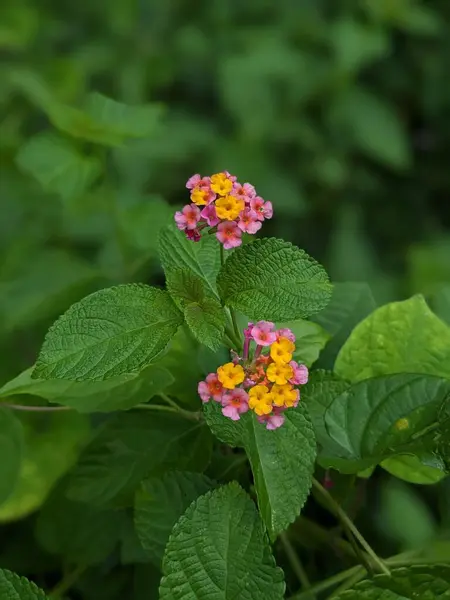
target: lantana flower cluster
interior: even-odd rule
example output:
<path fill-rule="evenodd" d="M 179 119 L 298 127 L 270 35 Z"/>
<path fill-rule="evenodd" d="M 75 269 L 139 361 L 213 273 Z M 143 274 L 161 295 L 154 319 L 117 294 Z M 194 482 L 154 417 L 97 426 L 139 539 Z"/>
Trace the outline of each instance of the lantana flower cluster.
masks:
<path fill-rule="evenodd" d="M 273 217 L 272 203 L 258 196 L 254 186 L 249 183 L 240 184 L 235 176 L 226 171 L 205 177 L 197 173 L 188 179 L 186 186 L 190 193 L 191 202 L 175 213 L 175 220 L 177 227 L 185 232 L 187 238 L 193 241 L 199 241 L 203 230 L 209 229 L 209 233 L 214 233 L 225 249 L 231 249 L 242 244 L 242 233 L 254 234 L 258 232 L 264 220 Z"/>
<path fill-rule="evenodd" d="M 213 400 L 221 404 L 223 415 L 235 421 L 239 420 L 241 415 L 251 410 L 255 412 L 259 422 L 265 424 L 267 429 L 274 430 L 282 426 L 285 420 L 284 411 L 297 406 L 300 398 L 299 386 L 308 383 L 308 367 L 293 360 L 293 354 L 295 350 L 295 336 L 289 328 L 283 328 L 276 330 L 273 322 L 261 321 L 255 324 L 249 323 L 244 332 L 244 345 L 242 358 L 235 354 L 232 361 L 219 367 L 216 373 L 211 373 L 198 386 L 198 393 L 204 403 Z M 256 346 L 253 350 L 253 342 Z"/>

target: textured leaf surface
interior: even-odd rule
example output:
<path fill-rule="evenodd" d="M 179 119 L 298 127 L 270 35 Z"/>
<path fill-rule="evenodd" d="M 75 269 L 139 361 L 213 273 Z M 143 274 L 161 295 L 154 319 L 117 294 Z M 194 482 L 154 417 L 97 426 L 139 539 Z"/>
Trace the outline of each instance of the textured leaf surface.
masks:
<path fill-rule="evenodd" d="M 170 469 L 177 468 L 196 471 L 205 469 L 210 459 L 212 438 L 208 428 L 203 425 L 173 415 L 161 414 L 150 411 L 140 411 L 121 414 L 111 417 L 83 453 L 71 474 L 67 494 L 70 499 L 91 503 L 104 504 L 118 497 L 120 499 L 134 493 L 140 481 L 146 476 L 161 474 Z"/>
<path fill-rule="evenodd" d="M 158 250 L 163 267 L 166 274 L 170 271 L 179 268 L 184 269 L 188 269 L 201 278 L 214 294 L 217 295 L 216 278 L 220 268 L 220 249 L 219 244 L 213 236 L 204 236 L 198 243 L 194 243 L 186 239 L 185 235 L 173 226 L 169 226 L 161 230 L 159 238 Z"/>
<path fill-rule="evenodd" d="M 415 296 L 406 301 L 390 303 L 376 310 L 356 327 L 341 350 L 336 360 L 335 369 L 339 375 L 352 381 L 357 381 L 380 375 L 403 372 L 422 373 L 450 378 L 450 328 L 431 311 L 422 296 Z"/>
<path fill-rule="evenodd" d="M 225 313 L 220 303 L 201 277 L 188 270 L 177 268 L 166 270 L 168 291 L 176 304 L 183 312 L 186 323 L 194 336 L 198 341 L 213 350 L 217 349 L 221 344 L 226 324 Z"/>
<path fill-rule="evenodd" d="M 135 496 L 134 511 L 134 520 L 137 533 L 146 555 L 156 566 L 160 567 L 168 539 L 174 525 L 193 501 L 203 494 L 215 487 L 214 482 L 207 477 L 199 473 L 179 472 L 168 472 L 162 477 L 156 477 L 147 479 L 142 482 Z"/>
<path fill-rule="evenodd" d="M 305 318 L 323 309 L 330 299 L 332 287 L 324 268 L 302 250 L 287 242 L 273 238 L 264 238 L 240 247 L 229 257 L 220 272 L 217 281 L 222 300 L 228 305 L 244 313 L 252 319 L 285 320 Z"/>
<path fill-rule="evenodd" d="M 270 431 L 257 421 L 253 413 L 247 413 L 236 423 L 222 416 L 220 408 L 216 403 L 208 403 L 205 407 L 205 415 L 208 423 L 218 438 L 231 445 L 244 447 L 251 464 L 260 512 L 272 538 L 288 527 L 299 514 L 309 494 L 312 482 L 312 477 L 316 455 L 316 443 L 313 429 L 305 407 L 301 405 L 297 408 L 286 411 L 286 421 L 282 427 L 274 431 Z"/>
<path fill-rule="evenodd" d="M 65 140 L 54 135 L 44 134 L 35 135 L 22 146 L 17 157 L 17 163 L 20 168 L 31 175 L 47 190 L 58 193 L 65 199 L 80 196 L 97 178 L 100 174 L 101 170 L 100 164 L 96 158 L 82 156 Z"/>
<path fill-rule="evenodd" d="M 364 283 L 334 283 L 331 300 L 325 308 L 311 319 L 321 325 L 332 337 L 321 354 L 316 367 L 332 370 L 339 351 L 357 324 L 375 310 L 376 304 L 369 286 Z"/>
<path fill-rule="evenodd" d="M 296 337 L 295 350 L 293 358 L 297 361 L 307 365 L 309 368 L 318 358 L 320 353 L 330 339 L 330 335 L 319 325 L 310 321 L 304 320 L 298 320 L 281 323 L 276 323 L 277 328 L 286 327 L 291 329 Z"/>
<path fill-rule="evenodd" d="M 48 598 L 45 594 L 44 591 L 37 587 L 33 582 L 29 581 L 25 578 L 20 576 L 5 569 L 0 569 L 0 598 L 3 600 L 48 600 Z"/>
<path fill-rule="evenodd" d="M 237 484 L 233 483 L 203 495 L 190 506 L 175 526 L 166 548 L 163 565 L 163 576 L 160 587 L 160 600 L 262 600 L 282 600 L 284 593 L 283 571 L 277 568 L 264 532 L 264 526 L 253 503 L 244 491 Z"/>
<path fill-rule="evenodd" d="M 87 417 L 71 412 L 62 413 L 22 413 L 18 416 L 23 428 L 25 442 L 23 456 L 17 481 L 13 491 L 6 501 L 0 505 L 0 522 L 12 521 L 26 516 L 40 507 L 45 500 L 55 483 L 75 462 L 90 432 L 90 425 Z"/>
<path fill-rule="evenodd" d="M 121 375 L 102 381 L 79 382 L 60 379 L 47 380 L 31 378 L 33 368 L 28 369 L 0 388 L 0 397 L 6 397 L 20 395 L 28 395 L 37 396 L 52 402 L 71 407 L 82 413 L 97 412 L 106 412 L 118 410 L 126 410 L 140 403 L 147 401 L 173 383 L 174 378 L 166 369 L 157 364 L 148 367 L 139 373 Z"/>
<path fill-rule="evenodd" d="M 440 411 L 450 391 L 450 382 L 434 376 L 406 374 L 398 374 L 366 380 L 354 385 L 345 391 L 332 402 L 325 414 L 325 422 L 328 433 L 340 448 L 335 455 L 348 461 L 345 465 L 346 472 L 356 472 L 393 455 L 404 453 L 408 447 L 414 452 L 415 443 L 420 448 L 420 443 L 417 439 L 420 433 L 436 423 Z M 351 461 L 367 461 L 364 467 Z"/>
<path fill-rule="evenodd" d="M 369 580 L 360 582 L 351 589 L 341 593 L 337 596 L 337 600 L 429 600 L 446 599 L 450 597 L 450 565 L 418 565 L 392 570 L 392 578 L 385 575 L 378 575 Z"/>
<path fill-rule="evenodd" d="M 21 423 L 15 416 L 10 409 L 4 408 L 0 407 L 0 504 L 4 502 L 12 493 L 19 477 L 24 448 L 23 431 Z"/>
<path fill-rule="evenodd" d="M 101 290 L 90 295 L 74 305 L 51 327 L 46 337 L 37 361 L 33 376 L 45 379 L 99 380 L 141 370 L 149 364 L 167 345 L 182 321 L 182 315 L 176 307 L 167 292 L 144 285 L 128 284 Z"/>

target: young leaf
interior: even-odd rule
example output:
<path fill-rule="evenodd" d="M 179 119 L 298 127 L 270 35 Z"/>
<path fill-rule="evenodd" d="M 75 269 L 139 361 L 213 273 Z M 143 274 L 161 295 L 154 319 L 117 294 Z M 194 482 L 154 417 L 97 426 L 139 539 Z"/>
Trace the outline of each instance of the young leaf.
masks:
<path fill-rule="evenodd" d="M 23 577 L 22 577 L 5 569 L 0 569 L 0 598 L 7 600 L 49 600 L 45 593 L 32 582 Z"/>
<path fill-rule="evenodd" d="M 191 503 L 203 494 L 215 487 L 215 483 L 204 475 L 198 473 L 180 472 L 168 472 L 162 477 L 156 477 L 145 479 L 136 493 L 134 505 L 134 520 L 137 534 L 149 560 L 160 567 L 170 533 L 174 525 Z"/>
<path fill-rule="evenodd" d="M 17 482 L 12 493 L 5 502 L 0 505 L 0 522 L 6 522 L 23 518 L 40 507 L 57 481 L 75 462 L 90 432 L 90 426 L 87 417 L 69 411 L 61 413 L 20 413 L 19 419 L 23 428 L 25 444 Z M 9 462 L 13 460 L 13 454 L 9 454 Z"/>
<path fill-rule="evenodd" d="M 19 168 L 30 174 L 47 190 L 60 194 L 64 199 L 68 199 L 79 196 L 97 179 L 101 172 L 100 162 L 94 157 L 87 157 L 80 154 L 65 140 L 53 134 L 42 133 L 35 136 L 28 140 L 21 148 L 16 158 Z"/>
<path fill-rule="evenodd" d="M 404 600 L 408 598 L 435 600 L 448 598 L 448 591 L 450 587 L 450 565 L 415 565 L 391 570 L 391 577 L 384 575 L 377 575 L 370 579 L 362 582 L 336 596 L 336 600 Z"/>
<path fill-rule="evenodd" d="M 402 302 L 394 302 L 381 307 L 376 310 L 356 327 L 341 350 L 336 360 L 335 370 L 342 377 L 355 382 L 376 376 L 402 372 L 423 373 L 450 378 L 450 327 L 440 320 L 428 307 L 423 297 L 418 295 Z"/>
<path fill-rule="evenodd" d="M 119 410 L 127 410 L 141 403 L 147 402 L 151 398 L 164 390 L 173 383 L 174 379 L 168 370 L 158 364 L 149 366 L 139 373 L 119 375 L 103 381 L 75 381 L 60 379 L 36 379 L 31 377 L 33 368 L 28 369 L 0 388 L 0 398 L 26 394 L 43 398 L 48 401 L 71 407 L 81 413 L 100 412 L 107 412 Z"/>
<path fill-rule="evenodd" d="M 210 431 L 202 424 L 187 420 L 176 415 L 161 414 L 149 410 L 115 415 L 108 420 L 85 450 L 71 473 L 67 494 L 71 500 L 97 504 L 106 504 L 118 498 L 119 502 L 134 492 L 140 481 L 146 476 L 157 475 L 174 468 L 200 471 L 207 467 L 210 458 L 212 441 Z"/>
<path fill-rule="evenodd" d="M 338 469 L 347 473 L 353 473 L 377 463 L 388 457 L 408 451 L 415 453 L 415 449 L 421 449 L 420 435 L 437 422 L 438 415 L 450 391 L 450 381 L 433 376 L 409 374 L 398 374 L 366 380 L 354 385 L 334 399 L 325 414 L 325 423 L 329 436 L 340 447 L 335 456 L 344 460 Z"/>
<path fill-rule="evenodd" d="M 190 506 L 174 527 L 166 548 L 163 564 L 163 576 L 160 587 L 160 600 L 230 600 L 235 597 L 244 600 L 282 600 L 285 588 L 282 569 L 277 568 L 264 532 L 264 527 L 252 501 L 237 484 L 232 483 L 203 495 Z"/>
<path fill-rule="evenodd" d="M 174 269 L 180 268 L 184 270 L 188 269 L 198 276 L 213 293 L 217 297 L 216 278 L 220 268 L 220 250 L 218 242 L 214 237 L 208 236 L 202 237 L 198 243 L 194 243 L 186 239 L 183 233 L 178 230 L 172 225 L 162 229 L 159 235 L 158 246 L 159 255 L 166 275 L 170 271 Z"/>
<path fill-rule="evenodd" d="M 285 412 L 286 420 L 282 427 L 274 431 L 269 431 L 258 421 L 253 413 L 247 413 L 236 423 L 222 416 L 219 406 L 215 403 L 210 403 L 204 406 L 206 420 L 219 439 L 233 446 L 240 446 L 245 449 L 251 464 L 261 515 L 272 538 L 287 528 L 300 513 L 310 491 L 316 455 L 316 445 L 314 433 L 307 411 L 303 405 Z"/>
<path fill-rule="evenodd" d="M 217 350 L 221 344 L 224 333 L 226 322 L 224 310 L 214 294 L 206 287 L 202 279 L 191 271 L 178 268 L 166 270 L 168 291 L 176 304 L 183 311 L 186 323 L 196 339 L 212 350 Z"/>
<path fill-rule="evenodd" d="M 250 319 L 287 320 L 305 318 L 323 309 L 330 299 L 332 287 L 322 266 L 300 249 L 287 242 L 274 238 L 264 238 L 240 247 L 227 259 L 218 276 L 217 281 L 220 294 L 224 303 L 248 315 Z"/>
<path fill-rule="evenodd" d="M 61 556 L 67 563 L 89 565 L 99 563 L 105 560 L 113 551 L 119 542 L 121 514 L 112 509 L 105 509 L 83 503 L 73 502 L 64 497 L 63 488 L 59 487 L 52 494 L 40 511 L 37 519 L 35 532 L 38 542 L 48 553 Z"/>
<path fill-rule="evenodd" d="M 71 307 L 55 323 L 48 332 L 41 350 L 32 377 L 47 379 L 69 379 L 78 381 L 107 379 L 116 376 L 142 370 L 165 348 L 182 321 L 182 316 L 168 294 L 162 290 L 139 284 L 126 284 L 98 291 L 86 297 Z"/>
<path fill-rule="evenodd" d="M 0 407 L 0 504 L 2 504 L 13 492 L 19 477 L 24 448 L 23 431 L 21 423 L 15 416 L 10 409 L 4 408 Z"/>
<path fill-rule="evenodd" d="M 376 304 L 369 286 L 364 283 L 334 283 L 331 301 L 324 310 L 313 316 L 312 320 L 321 325 L 332 337 L 321 354 L 316 366 L 323 369 L 332 369 L 339 351 L 357 324 L 375 310 Z"/>

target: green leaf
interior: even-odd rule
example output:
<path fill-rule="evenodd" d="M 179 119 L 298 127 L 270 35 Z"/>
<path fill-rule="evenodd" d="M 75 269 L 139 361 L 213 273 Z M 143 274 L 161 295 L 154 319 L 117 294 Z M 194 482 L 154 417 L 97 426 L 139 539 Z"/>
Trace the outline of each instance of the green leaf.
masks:
<path fill-rule="evenodd" d="M 31 377 L 33 368 L 28 369 L 0 388 L 0 397 L 4 398 L 19 395 L 28 395 L 37 396 L 48 401 L 71 407 L 81 413 L 100 412 L 107 412 L 119 410 L 127 410 L 139 404 L 144 403 L 170 386 L 175 380 L 168 370 L 158 364 L 149 366 L 139 373 L 119 375 L 104 381 L 75 381 L 60 379 L 36 379 Z"/>
<path fill-rule="evenodd" d="M 0 598 L 7 600 L 49 600 L 44 591 L 37 587 L 33 582 L 29 581 L 25 578 L 20 576 L 5 569 L 0 569 Z"/>
<path fill-rule="evenodd" d="M 378 501 L 379 508 L 377 512 L 376 522 L 382 535 L 400 545 L 400 551 L 417 550 L 426 547 L 438 534 L 436 521 L 430 509 L 425 501 L 415 488 L 393 478 L 382 479 L 379 492 Z"/>
<path fill-rule="evenodd" d="M 355 72 L 386 55 L 389 51 L 390 47 L 389 38 L 386 31 L 380 28 L 375 28 L 357 21 L 350 17 L 343 17 L 333 23 L 331 30 L 331 42 L 333 46 L 335 59 L 340 69 L 351 72 Z"/>
<path fill-rule="evenodd" d="M 162 114 L 162 106 L 157 104 L 129 105 L 109 98 L 97 92 L 92 92 L 87 98 L 85 106 L 81 109 L 61 104 L 54 104 L 50 107 L 49 116 L 52 122 L 57 128 L 74 137 L 109 146 L 119 146 L 129 138 L 142 138 L 150 136 L 157 130 Z"/>
<path fill-rule="evenodd" d="M 352 145 L 368 157 L 396 170 L 405 170 L 411 165 L 411 159 L 410 143 L 405 126 L 392 105 L 386 100 L 378 97 L 371 92 L 361 87 L 352 86 L 345 89 L 341 97 L 333 103 L 331 116 L 332 124 L 337 124 L 340 135 L 350 140 Z"/>
<path fill-rule="evenodd" d="M 431 305 L 436 314 L 445 322 L 450 326 L 450 284 L 442 286 L 440 290 L 435 294 L 431 300 Z"/>
<path fill-rule="evenodd" d="M 285 412 L 286 420 L 282 427 L 274 431 L 267 430 L 264 425 L 258 422 L 255 415 L 250 411 L 241 417 L 240 421 L 234 422 L 222 415 L 220 406 L 212 401 L 204 406 L 206 420 L 217 437 L 226 443 L 244 448 L 251 463 L 260 513 L 272 538 L 285 529 L 298 517 L 310 491 L 316 455 L 316 443 L 313 429 L 305 407 L 301 404 L 295 409 L 291 409 Z"/>
<path fill-rule="evenodd" d="M 298 320 L 281 323 L 277 323 L 277 328 L 290 328 L 296 337 L 296 347 L 293 358 L 297 361 L 307 365 L 309 368 L 318 358 L 320 353 L 330 339 L 330 335 L 319 325 L 310 321 L 304 320 Z"/>
<path fill-rule="evenodd" d="M 61 413 L 21 413 L 19 418 L 23 428 L 25 443 L 23 457 L 17 482 L 13 492 L 5 502 L 0 505 L 0 522 L 6 522 L 23 518 L 40 507 L 45 500 L 55 483 L 76 461 L 90 431 L 89 421 L 86 417 L 72 412 Z"/>
<path fill-rule="evenodd" d="M 166 273 L 168 290 L 173 300 L 183 312 L 187 325 L 194 336 L 200 343 L 205 345 L 213 351 L 218 349 L 221 344 L 225 329 L 226 321 L 224 310 L 214 294 L 207 288 L 202 279 L 191 271 L 180 269 L 168 269 Z"/>
<path fill-rule="evenodd" d="M 350 387 L 350 384 L 333 373 L 319 370 L 311 373 L 308 383 L 302 387 L 301 394 L 301 400 L 305 403 L 312 422 L 319 449 L 318 462 L 324 466 L 328 466 L 328 461 L 327 456 L 335 456 L 338 451 L 336 444 L 330 437 L 325 425 L 325 413 L 334 400 Z"/>
<path fill-rule="evenodd" d="M 89 287 L 99 274 L 85 262 L 65 252 L 58 250 L 45 250 L 23 265 L 21 269 L 15 272 L 9 281 L 1 281 L 0 286 L 0 317 L 8 331 L 19 327 L 24 328 L 39 320 L 55 316 L 83 294 L 89 291 Z M 52 273 L 52 277 L 48 277 L 48 273 Z"/>
<path fill-rule="evenodd" d="M 263 525 L 253 503 L 244 491 L 235 482 L 203 495 L 190 506 L 174 527 L 166 548 L 163 565 L 163 576 L 160 587 L 160 600 L 231 600 L 237 598 L 241 600 L 282 600 L 285 588 L 282 571 L 276 565 L 266 538 Z"/>
<path fill-rule="evenodd" d="M 216 278 L 220 268 L 220 246 L 216 239 L 212 236 L 205 236 L 197 243 L 187 240 L 183 232 L 179 231 L 174 225 L 162 229 L 159 235 L 158 252 L 166 275 L 170 271 L 179 268 L 186 270 L 187 268 L 200 278 L 208 286 L 213 293 L 217 296 Z"/>
<path fill-rule="evenodd" d="M 47 379 L 100 380 L 142 370 L 163 351 L 181 323 L 182 317 L 167 292 L 141 284 L 126 284 L 98 291 L 86 297 L 71 307 L 55 323 L 48 332 L 41 350 L 32 377 Z"/>
<path fill-rule="evenodd" d="M 431 312 L 422 296 L 414 296 L 408 300 L 401 302 L 394 302 L 378 308 L 355 328 L 336 359 L 335 370 L 342 377 L 353 381 L 357 381 L 385 374 L 406 372 L 427 374 L 450 378 L 450 328 Z"/>
<path fill-rule="evenodd" d="M 199 473 L 179 472 L 168 472 L 162 478 L 155 477 L 144 480 L 136 493 L 134 507 L 134 518 L 136 530 L 146 555 L 151 562 L 160 567 L 168 539 L 174 525 L 193 501 L 203 494 L 215 487 L 215 483 L 207 477 Z"/>
<path fill-rule="evenodd" d="M 384 575 L 376 575 L 372 579 L 363 581 L 336 596 L 336 600 L 406 600 L 407 598 L 435 600 L 448 598 L 448 592 L 450 585 L 450 565 L 416 565 L 407 567 L 391 570 L 391 577 Z"/>
<path fill-rule="evenodd" d="M 399 455 L 385 460 L 380 464 L 383 468 L 392 475 L 398 478 L 413 484 L 431 485 L 437 483 L 446 476 L 446 473 L 435 467 L 423 463 L 418 456 L 404 454 L 406 455 Z"/>
<path fill-rule="evenodd" d="M 23 438 L 23 430 L 20 422 L 15 416 L 9 408 L 1 408 L 0 404 L 0 505 L 10 497 L 18 480 L 22 461 L 24 441 Z"/>
<path fill-rule="evenodd" d="M 53 134 L 42 133 L 35 136 L 28 140 L 21 148 L 16 158 L 17 163 L 20 168 L 34 177 L 46 190 L 58 193 L 64 200 L 79 196 L 92 185 L 101 173 L 101 167 L 99 161 L 94 157 L 87 157 L 80 154 L 66 141 Z"/>
<path fill-rule="evenodd" d="M 71 501 L 64 497 L 63 488 L 56 488 L 39 513 L 35 529 L 36 537 L 42 548 L 51 554 L 57 555 L 70 564 L 78 564 L 89 565 L 103 562 L 112 553 L 119 541 L 121 529 L 119 525 L 121 514 L 111 509 L 105 509 Z"/>
<path fill-rule="evenodd" d="M 138 537 L 134 522 L 132 510 L 126 510 L 124 513 L 124 519 L 122 524 L 121 535 L 120 560 L 122 565 L 127 565 L 136 563 L 149 565 L 147 556 Z"/>
<path fill-rule="evenodd" d="M 438 416 L 450 391 L 450 382 L 434 376 L 409 374 L 398 374 L 366 380 L 354 385 L 333 400 L 325 415 L 325 423 L 329 436 L 340 447 L 334 456 L 345 460 L 338 470 L 348 473 L 355 473 L 396 454 L 415 453 L 415 449 L 420 448 L 420 437 L 429 428 L 436 425 Z"/>
<path fill-rule="evenodd" d="M 67 494 L 70 499 L 95 504 L 105 504 L 117 499 L 120 502 L 129 498 L 144 477 L 162 474 L 166 471 L 175 468 L 197 471 L 203 471 L 209 462 L 211 453 L 212 437 L 207 427 L 200 423 L 196 423 L 174 415 L 157 413 L 149 410 L 115 415 L 108 420 L 85 450 L 71 473 Z"/>
<path fill-rule="evenodd" d="M 321 325 L 332 337 L 321 354 L 316 367 L 324 369 L 333 369 L 336 358 L 345 341 L 357 324 L 375 310 L 376 304 L 369 286 L 364 283 L 334 283 L 331 300 L 325 309 L 313 316 L 312 320 Z"/>
<path fill-rule="evenodd" d="M 287 242 L 273 238 L 264 238 L 240 247 L 227 259 L 218 276 L 217 281 L 221 297 L 224 303 L 248 315 L 250 319 L 287 320 L 305 318 L 323 309 L 330 299 L 332 286 L 324 269 L 302 250 Z"/>

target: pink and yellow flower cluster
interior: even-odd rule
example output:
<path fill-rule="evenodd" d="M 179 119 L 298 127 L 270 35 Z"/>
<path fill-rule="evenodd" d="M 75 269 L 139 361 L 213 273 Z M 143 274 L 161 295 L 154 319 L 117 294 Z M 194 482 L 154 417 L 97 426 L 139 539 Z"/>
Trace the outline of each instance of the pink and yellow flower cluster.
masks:
<path fill-rule="evenodd" d="M 237 178 L 225 171 L 208 177 L 202 177 L 198 174 L 192 175 L 185 185 L 190 191 L 191 203 L 186 205 L 182 210 L 175 213 L 175 221 L 179 229 L 185 231 L 187 238 L 194 241 L 200 240 L 202 230 L 209 227 L 226 250 L 241 245 L 243 232 L 254 234 L 260 229 L 264 220 L 272 217 L 273 211 L 271 203 L 258 196 L 254 186 L 249 183 L 242 184 L 237 182 Z"/>
<path fill-rule="evenodd" d="M 211 373 L 197 386 L 201 400 L 205 403 L 212 399 L 221 404 L 223 415 L 233 420 L 240 420 L 240 415 L 252 409 L 256 414 L 258 421 L 266 425 L 266 429 L 275 430 L 285 422 L 284 410 L 297 407 L 300 397 L 298 386 L 308 382 L 308 367 L 293 360 L 293 354 L 295 350 L 295 337 L 291 329 L 283 328 L 276 330 L 273 323 L 266 321 L 261 321 L 255 324 L 249 323 L 244 332 L 244 345 L 242 358 L 236 355 L 232 361 L 219 367 L 216 373 Z M 256 348 L 252 351 L 252 342 L 256 343 Z"/>

